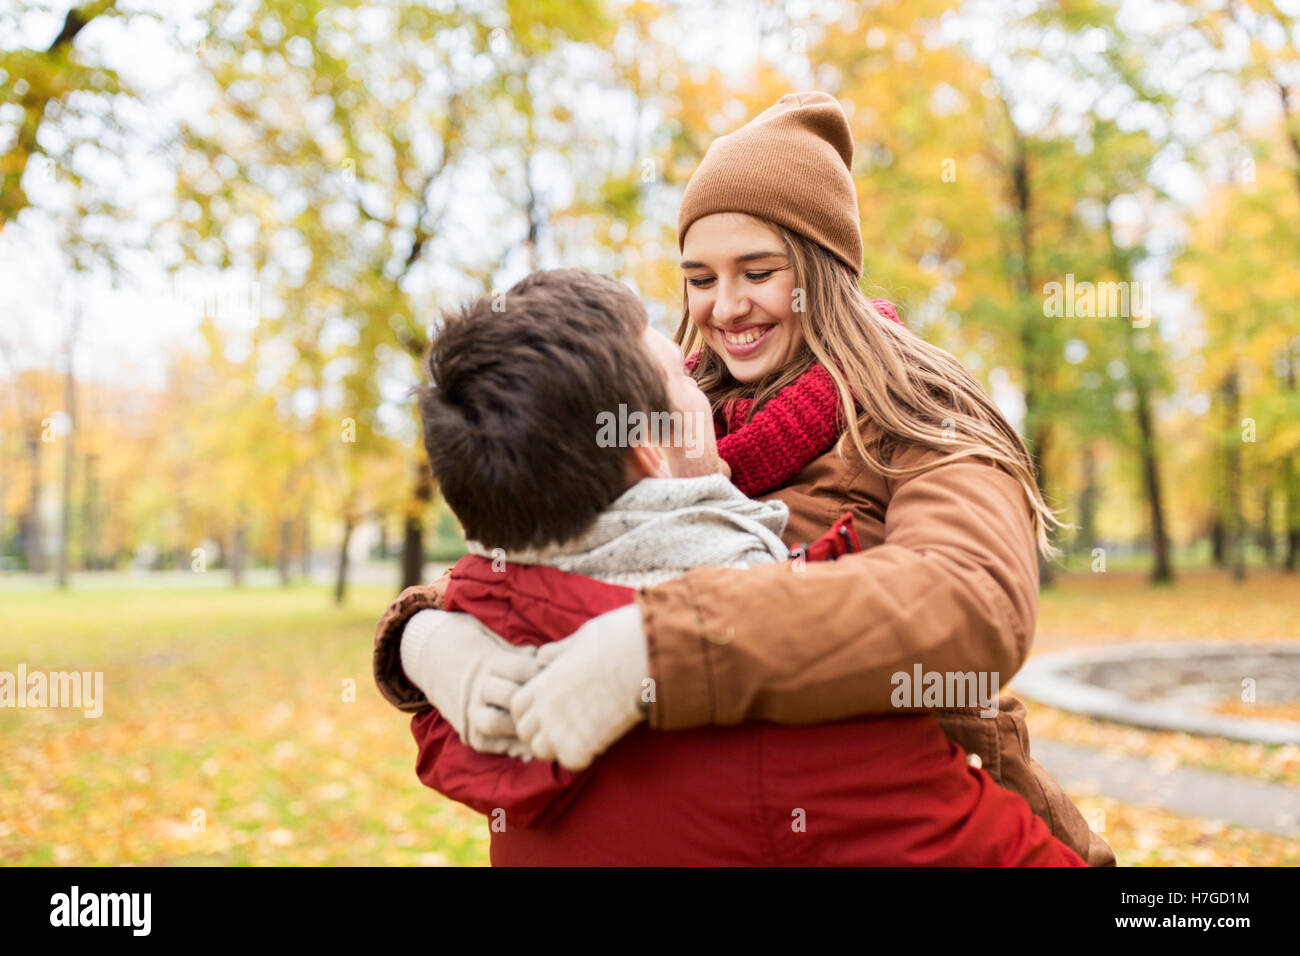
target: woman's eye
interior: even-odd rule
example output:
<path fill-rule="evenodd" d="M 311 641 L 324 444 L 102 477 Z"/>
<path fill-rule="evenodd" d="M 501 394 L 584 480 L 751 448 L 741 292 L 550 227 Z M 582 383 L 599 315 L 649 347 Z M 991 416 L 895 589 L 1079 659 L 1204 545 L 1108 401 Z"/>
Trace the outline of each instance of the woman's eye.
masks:
<path fill-rule="evenodd" d="M 715 277 L 688 278 L 687 283 L 696 288 L 704 289 L 709 287 L 716 281 Z M 761 271 L 746 272 L 745 276 L 748 281 L 755 282 L 759 282 L 765 280 L 771 276 L 775 270 L 765 270 Z"/>

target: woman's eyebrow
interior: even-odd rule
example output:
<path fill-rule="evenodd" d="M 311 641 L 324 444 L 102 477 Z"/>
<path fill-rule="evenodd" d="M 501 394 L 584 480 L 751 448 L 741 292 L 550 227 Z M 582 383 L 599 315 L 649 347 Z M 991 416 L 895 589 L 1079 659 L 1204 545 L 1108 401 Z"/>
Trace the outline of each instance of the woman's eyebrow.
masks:
<path fill-rule="evenodd" d="M 740 263 L 752 260 L 774 257 L 784 257 L 785 253 L 768 251 L 757 251 L 737 256 L 734 260 L 735 263 Z M 706 267 L 704 263 L 698 261 L 688 260 L 683 260 L 680 265 L 681 269 L 698 268 Z"/>

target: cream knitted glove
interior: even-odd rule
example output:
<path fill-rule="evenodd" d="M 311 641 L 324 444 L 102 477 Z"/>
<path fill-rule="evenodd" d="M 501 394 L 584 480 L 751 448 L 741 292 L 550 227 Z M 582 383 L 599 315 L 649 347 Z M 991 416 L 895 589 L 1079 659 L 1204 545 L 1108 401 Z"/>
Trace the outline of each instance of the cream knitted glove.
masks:
<path fill-rule="evenodd" d="M 527 744 L 538 759 L 556 760 L 568 770 L 584 770 L 598 756 L 646 716 L 641 694 L 649 676 L 646 639 L 639 605 L 633 603 L 593 618 L 566 639 L 543 646 L 538 652 L 538 661 L 545 667 L 514 694 L 510 706 L 519 739 Z"/>
<path fill-rule="evenodd" d="M 469 614 L 428 609 L 416 613 L 404 627 L 401 643 L 401 663 L 407 677 L 420 688 L 466 744 L 477 751 L 531 759 L 531 750 L 518 738 L 509 708 L 513 695 L 542 668 L 536 657 L 537 648 L 511 645 Z"/>

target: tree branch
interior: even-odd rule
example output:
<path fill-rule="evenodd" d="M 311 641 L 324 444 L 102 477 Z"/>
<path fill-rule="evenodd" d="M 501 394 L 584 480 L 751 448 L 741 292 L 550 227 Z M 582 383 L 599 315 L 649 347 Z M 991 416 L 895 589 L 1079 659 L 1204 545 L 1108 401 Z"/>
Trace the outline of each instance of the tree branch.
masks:
<path fill-rule="evenodd" d="M 62 28 L 59 34 L 45 51 L 49 54 L 54 54 L 71 45 L 79 33 L 96 17 L 104 13 L 115 5 L 115 0 L 96 0 L 78 7 L 73 7 L 67 14 Z"/>

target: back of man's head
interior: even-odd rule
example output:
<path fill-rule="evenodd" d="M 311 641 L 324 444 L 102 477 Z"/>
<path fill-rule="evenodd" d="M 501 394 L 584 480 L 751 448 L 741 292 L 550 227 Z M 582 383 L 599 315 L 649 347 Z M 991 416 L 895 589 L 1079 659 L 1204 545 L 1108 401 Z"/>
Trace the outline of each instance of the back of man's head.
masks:
<path fill-rule="evenodd" d="M 663 373 L 642 342 L 647 318 L 640 300 L 617 280 L 579 269 L 534 272 L 502 295 L 486 296 L 445 317 L 427 358 L 431 384 L 418 393 L 426 448 L 442 494 L 470 537 L 484 545 L 512 550 L 566 541 L 582 532 L 628 486 L 627 448 L 597 444 L 597 416 L 625 405 L 628 411 L 649 415 L 670 409 Z"/>

